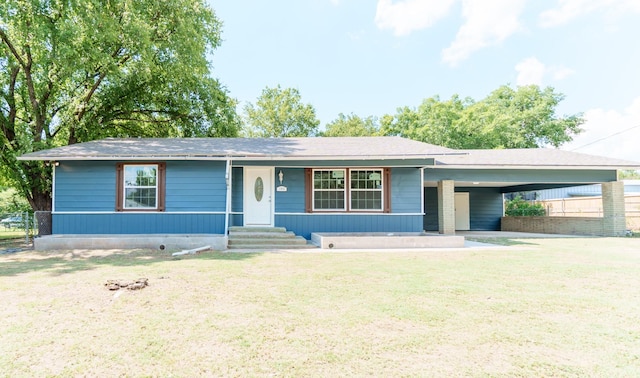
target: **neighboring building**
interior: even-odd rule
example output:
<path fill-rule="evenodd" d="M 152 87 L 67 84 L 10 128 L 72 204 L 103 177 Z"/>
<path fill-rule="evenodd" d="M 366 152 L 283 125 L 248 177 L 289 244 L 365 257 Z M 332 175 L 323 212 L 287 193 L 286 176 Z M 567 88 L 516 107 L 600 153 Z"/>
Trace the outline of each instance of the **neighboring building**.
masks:
<path fill-rule="evenodd" d="M 602 194 L 601 185 L 597 184 L 592 185 L 586 185 L 552 189 L 540 190 L 529 193 L 537 200 L 546 200 L 568 198 L 601 196 Z M 640 195 L 640 180 L 623 180 L 625 195 Z"/>
<path fill-rule="evenodd" d="M 226 234 L 230 226 L 282 226 L 308 239 L 312 232 L 418 232 L 424 230 L 452 234 L 457 230 L 499 230 L 503 209 L 503 194 L 589 184 L 617 182 L 617 169 L 637 169 L 640 163 L 606 158 L 552 149 L 487 150 L 456 150 L 396 137 L 345 137 L 341 138 L 202 138 L 168 139 L 108 139 L 72 145 L 22 155 L 21 160 L 41 160 L 54 162 L 52 234 Z"/>

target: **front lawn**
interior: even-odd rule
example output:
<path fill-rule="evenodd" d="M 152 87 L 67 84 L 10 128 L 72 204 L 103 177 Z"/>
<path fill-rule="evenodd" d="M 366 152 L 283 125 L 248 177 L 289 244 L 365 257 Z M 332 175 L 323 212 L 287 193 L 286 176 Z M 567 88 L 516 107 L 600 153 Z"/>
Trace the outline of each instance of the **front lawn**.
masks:
<path fill-rule="evenodd" d="M 207 252 L 173 259 L 167 251 L 129 251 L 21 252 L 0 256 L 0 365 L 5 376 L 498 376 L 640 376 L 640 238 L 573 238 L 569 239 L 529 239 L 508 247 L 444 251 L 392 253 L 340 253 L 330 252 L 241 254 Z M 140 290 L 109 291 L 104 285 L 109 279 L 131 280 L 148 277 L 149 286 Z"/>

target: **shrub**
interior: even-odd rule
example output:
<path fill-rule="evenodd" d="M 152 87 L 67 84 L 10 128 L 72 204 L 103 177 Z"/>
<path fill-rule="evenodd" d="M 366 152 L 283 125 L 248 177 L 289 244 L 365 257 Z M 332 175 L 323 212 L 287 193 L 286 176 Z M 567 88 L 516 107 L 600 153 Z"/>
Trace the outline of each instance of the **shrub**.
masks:
<path fill-rule="evenodd" d="M 513 200 L 507 201 L 505 211 L 505 216 L 545 216 L 546 214 L 545 208 L 542 204 L 526 201 L 519 196 L 516 196 Z"/>

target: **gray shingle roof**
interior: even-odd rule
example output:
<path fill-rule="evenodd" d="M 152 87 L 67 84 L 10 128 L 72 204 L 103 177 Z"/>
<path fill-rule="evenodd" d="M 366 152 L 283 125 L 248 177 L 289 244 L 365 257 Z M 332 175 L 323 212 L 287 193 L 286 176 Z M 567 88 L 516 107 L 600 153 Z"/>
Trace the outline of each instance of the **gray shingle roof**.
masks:
<path fill-rule="evenodd" d="M 541 149 L 507 149 L 485 150 L 457 150 L 460 152 L 465 152 L 465 155 L 454 155 L 437 157 L 436 165 L 440 167 L 453 166 L 478 167 L 480 166 L 489 167 L 592 167 L 599 167 L 624 168 L 635 169 L 640 167 L 640 163 L 636 162 L 555 149 L 539 148 Z"/>
<path fill-rule="evenodd" d="M 330 138 L 154 138 L 107 139 L 77 144 L 26 154 L 21 157 L 26 160 L 103 160 L 133 158 L 145 158 L 164 159 L 245 157 L 286 158 L 314 158 L 319 160 L 357 158 L 371 156 L 389 158 L 420 158 L 435 154 L 456 152 L 451 149 L 398 137 L 334 137 Z"/>
<path fill-rule="evenodd" d="M 436 168 L 478 168 L 482 167 L 497 168 L 546 168 L 578 167 L 620 169 L 640 169 L 640 163 L 553 149 L 460 150 L 451 149 L 398 137 L 319 137 L 314 138 L 148 138 L 106 139 L 67 146 L 25 154 L 19 159 L 26 160 L 140 160 L 146 159 L 169 160 L 184 160 L 195 159 L 210 160 L 232 158 L 232 159 L 307 160 L 311 161 L 360 159 L 435 159 Z"/>

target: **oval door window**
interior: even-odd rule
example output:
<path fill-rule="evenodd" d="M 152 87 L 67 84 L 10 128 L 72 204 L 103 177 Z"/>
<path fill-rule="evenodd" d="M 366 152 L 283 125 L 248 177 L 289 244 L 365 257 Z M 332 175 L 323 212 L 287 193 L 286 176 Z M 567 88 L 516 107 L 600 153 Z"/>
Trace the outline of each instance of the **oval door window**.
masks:
<path fill-rule="evenodd" d="M 264 186 L 263 181 L 261 177 L 257 177 L 254 186 L 254 192 L 257 202 L 261 201 L 263 197 Z"/>

